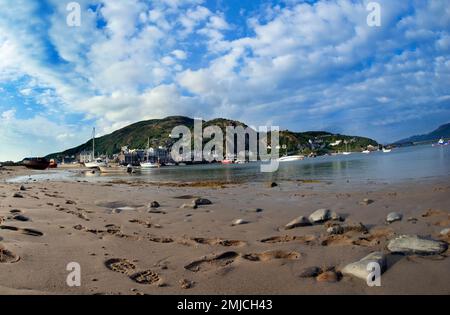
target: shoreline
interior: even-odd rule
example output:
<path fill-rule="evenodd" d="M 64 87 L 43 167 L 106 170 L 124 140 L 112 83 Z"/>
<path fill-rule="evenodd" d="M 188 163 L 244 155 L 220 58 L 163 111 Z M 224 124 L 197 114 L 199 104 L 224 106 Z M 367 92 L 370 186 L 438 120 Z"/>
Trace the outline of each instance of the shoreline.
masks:
<path fill-rule="evenodd" d="M 0 214 L 7 229 L 0 229 L 0 245 L 19 260 L 15 262 L 0 263 L 0 293 L 115 294 L 367 294 L 450 293 L 449 250 L 438 256 L 403 256 L 389 254 L 385 246 L 389 240 L 401 234 L 413 234 L 449 242 L 438 233 L 450 225 L 450 179 L 441 179 L 389 184 L 376 183 L 362 187 L 324 182 L 309 182 L 279 181 L 275 187 L 270 187 L 267 182 L 243 183 L 213 187 L 140 183 L 72 182 L 31 182 L 23 185 L 26 190 L 20 191 L 21 184 L 0 183 Z M 325 269 L 334 267 L 336 271 L 374 251 L 380 250 L 388 254 L 388 269 L 382 276 L 382 287 L 368 287 L 365 281 L 347 275 L 336 281 L 299 277 L 305 268 L 315 266 Z M 360 222 L 369 229 L 368 234 L 350 233 L 332 237 L 326 233 L 327 225 L 323 224 L 285 229 L 287 223 L 300 215 L 307 216 L 319 208 L 327 208 L 345 217 L 344 226 L 355 226 Z M 82 269 L 82 285 L 78 288 L 69 288 L 65 282 L 67 276 L 66 265 L 70 262 L 79 262 Z M 402 212 L 403 220 L 386 225 L 386 215 L 393 211 Z M 1 181 L 27 172 L 20 169 L 12 169 L 8 175 L 4 170 L 0 172 Z M 209 199 L 213 204 L 191 207 L 191 200 L 198 197 Z M 152 201 L 158 201 L 160 208 L 147 208 Z M 18 213 L 29 221 L 20 221 L 14 218 Z M 238 218 L 248 224 L 231 225 Z M 15 192 L 21 194 L 23 198 L 13 198 Z M 363 204 L 364 199 L 372 200 L 371 204 Z M 216 259 L 226 252 L 225 259 Z"/>

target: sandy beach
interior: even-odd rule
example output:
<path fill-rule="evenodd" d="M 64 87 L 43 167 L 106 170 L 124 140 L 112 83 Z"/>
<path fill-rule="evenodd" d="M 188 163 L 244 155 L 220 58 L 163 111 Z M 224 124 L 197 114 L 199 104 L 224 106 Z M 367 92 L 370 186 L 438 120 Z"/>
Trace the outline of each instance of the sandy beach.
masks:
<path fill-rule="evenodd" d="M 19 184 L 5 182 L 8 178 L 31 173 L 23 168 L 3 168 L 0 172 L 0 294 L 312 294 L 450 294 L 450 269 L 449 250 L 434 256 L 390 254 L 386 247 L 388 241 L 401 234 L 411 234 L 448 242 L 450 237 L 439 232 L 450 226 L 450 180 L 446 178 L 394 184 L 375 183 L 359 186 L 350 182 L 345 185 L 318 181 L 284 181 L 271 185 L 265 182 L 225 184 L 221 183 L 161 184 L 119 181 L 104 182 L 50 181 Z M 362 279 L 340 274 L 341 268 L 375 251 L 382 251 L 387 254 L 388 269 L 382 274 L 380 287 L 369 287 Z M 342 217 L 342 222 L 318 224 L 285 229 L 287 223 L 300 216 L 308 217 L 314 211 L 321 208 L 330 209 Z M 68 287 L 66 265 L 75 261 L 81 265 L 81 287 Z M 324 276 L 300 277 L 305 269 L 314 266 L 326 271 Z M 349 227 L 343 234 L 330 235 L 326 230 L 334 224 Z M 394 211 L 401 213 L 404 218 L 390 224 L 386 224 L 386 215 Z M 212 203 L 192 207 L 192 201 L 197 198 L 207 199 Z M 155 200 L 160 207 L 150 207 Z"/>

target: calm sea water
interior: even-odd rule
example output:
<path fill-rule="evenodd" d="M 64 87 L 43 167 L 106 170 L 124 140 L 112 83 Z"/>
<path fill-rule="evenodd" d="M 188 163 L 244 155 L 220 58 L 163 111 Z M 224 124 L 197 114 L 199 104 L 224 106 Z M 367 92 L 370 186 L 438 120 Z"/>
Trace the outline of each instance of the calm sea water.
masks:
<path fill-rule="evenodd" d="M 260 163 L 225 165 L 215 164 L 187 166 L 178 166 L 147 170 L 140 173 L 130 175 L 126 174 L 109 175 L 89 174 L 65 170 L 50 171 L 38 173 L 34 172 L 27 176 L 20 177 L 10 180 L 14 182 L 21 182 L 33 180 L 71 180 L 106 181 L 117 179 L 153 181 L 199 181 L 203 180 L 238 181 L 320 180 L 336 182 L 346 181 L 357 182 L 364 182 L 371 181 L 388 183 L 418 179 L 429 179 L 441 177 L 450 177 L 450 146 L 444 147 L 433 147 L 429 145 L 394 149 L 391 153 L 375 152 L 370 154 L 354 153 L 350 155 L 326 156 L 308 159 L 301 161 L 280 163 L 278 171 L 271 173 L 260 173 Z"/>

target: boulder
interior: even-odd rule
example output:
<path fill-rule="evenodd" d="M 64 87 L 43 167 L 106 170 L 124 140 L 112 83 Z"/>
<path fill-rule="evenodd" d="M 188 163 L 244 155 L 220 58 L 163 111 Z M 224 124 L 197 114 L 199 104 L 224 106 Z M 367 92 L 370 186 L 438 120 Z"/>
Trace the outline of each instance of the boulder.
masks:
<path fill-rule="evenodd" d="M 388 243 L 387 247 L 390 252 L 394 253 L 398 253 L 408 255 L 408 254 L 429 255 L 436 255 L 441 253 L 447 250 L 448 246 L 445 242 L 422 238 L 416 235 L 402 235 L 393 239 Z"/>
<path fill-rule="evenodd" d="M 381 273 L 385 271 L 387 267 L 385 255 L 381 252 L 373 252 L 360 260 L 356 262 L 351 263 L 345 266 L 340 272 L 344 275 L 349 275 L 363 280 L 367 280 L 367 278 L 371 272 L 370 269 L 368 272 L 367 268 L 368 264 L 372 262 L 378 263 L 380 265 Z"/>
<path fill-rule="evenodd" d="M 402 220 L 403 215 L 397 212 L 392 212 L 387 215 L 386 220 L 387 223 L 393 223 L 393 222 Z"/>
<path fill-rule="evenodd" d="M 298 227 L 306 226 L 311 225 L 310 221 L 305 217 L 303 216 L 301 216 L 294 219 L 284 226 L 286 230 L 292 229 Z"/>

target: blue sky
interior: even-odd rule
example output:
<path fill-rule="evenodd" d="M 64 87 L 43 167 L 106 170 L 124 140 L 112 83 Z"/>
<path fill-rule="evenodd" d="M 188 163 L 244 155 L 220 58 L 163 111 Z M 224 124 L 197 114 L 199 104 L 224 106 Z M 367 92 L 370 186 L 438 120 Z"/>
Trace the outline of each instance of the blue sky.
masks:
<path fill-rule="evenodd" d="M 94 125 L 101 135 L 140 120 L 176 115 L 206 118 L 224 117 L 241 120 L 254 126 L 275 125 L 297 131 L 320 130 L 368 136 L 382 142 L 388 142 L 412 135 L 427 132 L 450 120 L 450 10 L 447 0 L 392 0 L 376 1 L 381 6 L 381 27 L 367 26 L 367 1 L 331 0 L 327 1 L 203 0 L 102 0 L 81 0 L 81 26 L 69 27 L 66 22 L 68 1 L 54 0 L 33 1 L 25 0 L 14 1 L 0 0 L 0 160 L 19 160 L 28 155 L 43 155 L 77 145 L 89 138 Z"/>

